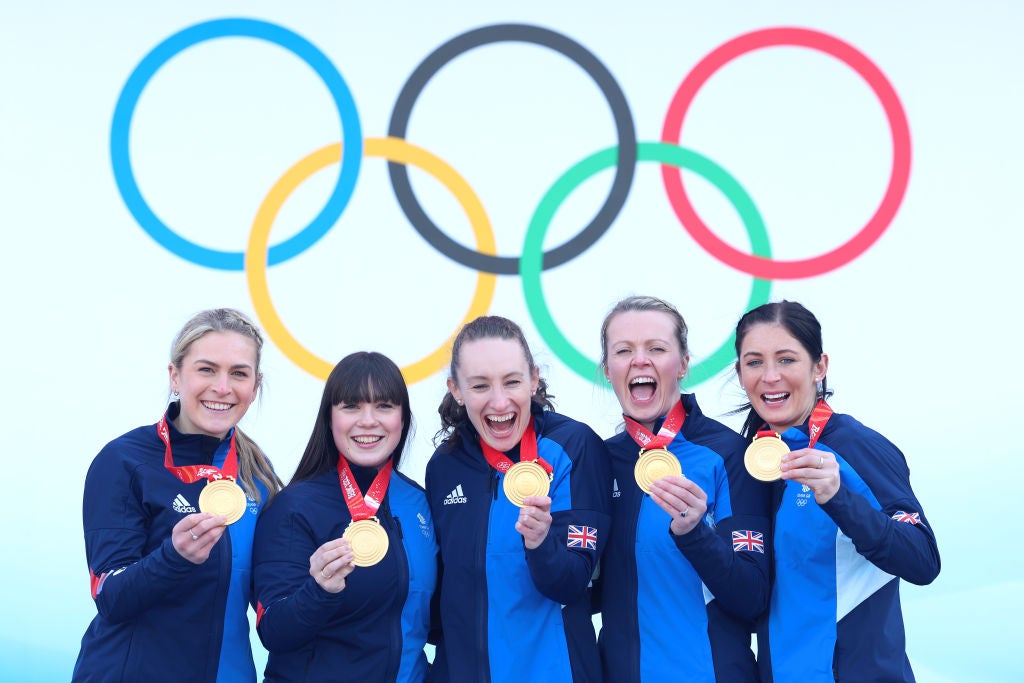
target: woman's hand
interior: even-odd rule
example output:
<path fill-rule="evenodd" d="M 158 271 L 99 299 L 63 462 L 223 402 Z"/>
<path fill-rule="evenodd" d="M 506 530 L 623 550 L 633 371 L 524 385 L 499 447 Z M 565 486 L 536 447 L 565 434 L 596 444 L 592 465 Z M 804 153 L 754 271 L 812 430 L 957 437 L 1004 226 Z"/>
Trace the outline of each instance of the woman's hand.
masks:
<path fill-rule="evenodd" d="M 346 587 L 346 577 L 355 569 L 354 558 L 349 539 L 339 538 L 327 542 L 320 546 L 310 557 L 310 574 L 321 588 L 330 593 L 338 593 Z"/>
<path fill-rule="evenodd" d="M 671 533 L 675 535 L 682 535 L 694 529 L 701 521 L 707 509 L 707 495 L 696 483 L 682 476 L 677 475 L 664 477 L 651 483 L 651 496 L 658 506 L 670 515 L 672 519 L 670 526 Z"/>
<path fill-rule="evenodd" d="M 840 488 L 840 477 L 839 466 L 833 454 L 829 452 L 811 449 L 801 449 L 796 451 L 791 451 L 783 456 L 781 465 L 782 479 L 795 481 L 809 487 L 814 493 L 816 502 L 821 505 L 829 501 Z"/>
<path fill-rule="evenodd" d="M 202 564 L 208 559 L 214 545 L 220 540 L 227 528 L 225 524 L 227 520 L 225 516 L 208 513 L 194 513 L 183 518 L 173 527 L 171 537 L 174 548 L 183 557 L 194 564 Z"/>
<path fill-rule="evenodd" d="M 524 500 L 524 505 L 521 509 L 515 528 L 524 537 L 524 544 L 527 549 L 534 549 L 540 545 L 546 537 L 552 521 L 550 510 L 552 500 L 547 496 L 527 496 Z"/>

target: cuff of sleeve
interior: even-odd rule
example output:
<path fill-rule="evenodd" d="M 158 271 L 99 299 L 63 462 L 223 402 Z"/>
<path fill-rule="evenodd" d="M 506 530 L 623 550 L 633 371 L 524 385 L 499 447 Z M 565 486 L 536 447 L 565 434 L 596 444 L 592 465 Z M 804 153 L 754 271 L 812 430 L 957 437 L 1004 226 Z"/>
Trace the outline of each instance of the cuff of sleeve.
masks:
<path fill-rule="evenodd" d="M 681 551 L 685 551 L 701 544 L 710 536 L 713 535 L 709 527 L 702 521 L 696 525 L 693 529 L 686 533 L 681 535 L 676 535 L 672 533 L 670 525 L 668 532 L 677 546 Z"/>
<path fill-rule="evenodd" d="M 556 556 L 556 543 L 554 535 L 549 533 L 538 547 L 533 549 L 529 549 L 524 547 L 526 560 L 528 565 L 536 569 L 542 569 L 551 566 L 553 560 Z"/>
<path fill-rule="evenodd" d="M 161 545 L 160 553 L 163 566 L 167 568 L 168 573 L 176 577 L 185 576 L 189 574 L 197 565 L 196 565 L 181 555 L 174 547 L 171 537 L 169 536 L 164 540 Z"/>

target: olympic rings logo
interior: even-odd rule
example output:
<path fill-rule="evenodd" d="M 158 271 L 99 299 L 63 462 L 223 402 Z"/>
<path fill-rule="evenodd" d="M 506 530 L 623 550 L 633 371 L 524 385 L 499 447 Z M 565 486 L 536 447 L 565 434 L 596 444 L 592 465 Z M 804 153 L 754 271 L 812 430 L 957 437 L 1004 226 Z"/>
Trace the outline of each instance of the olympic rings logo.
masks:
<path fill-rule="evenodd" d="M 440 45 L 414 69 L 400 92 L 391 115 L 387 137 L 364 139 L 354 99 L 344 77 L 319 49 L 303 37 L 276 24 L 254 19 L 231 18 L 202 22 L 175 33 L 151 50 L 130 74 L 117 100 L 111 124 L 110 151 L 115 181 L 127 208 L 139 225 L 162 246 L 183 259 L 213 269 L 245 272 L 255 311 L 269 337 L 293 363 L 324 380 L 334 365 L 312 353 L 290 333 L 271 302 L 266 270 L 309 249 L 333 227 L 351 199 L 364 157 L 385 158 L 397 201 L 412 227 L 433 247 L 452 260 L 477 271 L 476 288 L 462 323 L 486 313 L 493 300 L 497 275 L 519 275 L 530 315 L 547 344 L 560 360 L 585 380 L 598 383 L 598 364 L 573 346 L 559 329 L 548 309 L 541 284 L 541 272 L 572 260 L 600 239 L 615 221 L 628 196 L 637 162 L 659 162 L 667 198 L 683 227 L 703 249 L 719 261 L 754 278 L 745 311 L 769 300 L 771 280 L 811 278 L 841 267 L 871 247 L 891 223 L 903 199 L 909 179 L 911 155 L 910 129 L 899 97 L 882 71 L 865 54 L 838 38 L 810 29 L 789 27 L 758 30 L 738 36 L 710 52 L 684 78 L 671 100 L 658 142 L 639 142 L 625 93 L 604 64 L 581 44 L 554 30 L 527 24 L 495 24 L 467 31 Z M 134 112 L 144 88 L 163 65 L 186 49 L 203 42 L 226 37 L 244 37 L 266 41 L 287 50 L 311 67 L 326 85 L 339 116 L 340 139 L 310 153 L 287 170 L 272 187 L 258 209 L 245 251 L 230 252 L 207 248 L 183 238 L 163 222 L 147 204 L 134 178 L 129 149 L 129 135 Z M 864 227 L 847 242 L 819 256 L 790 262 L 773 258 L 766 226 L 752 198 L 735 178 L 712 160 L 679 144 L 687 113 L 702 86 L 727 63 L 752 51 L 779 46 L 803 47 L 832 56 L 851 68 L 870 86 L 883 108 L 892 136 L 892 168 L 883 199 Z M 607 101 L 616 131 L 617 145 L 598 151 L 569 168 L 543 196 L 529 221 L 521 257 L 498 256 L 490 218 L 470 184 L 444 160 L 405 139 L 409 120 L 416 101 L 433 76 L 456 57 L 477 47 L 500 42 L 528 43 L 553 50 L 574 62 L 594 81 Z M 322 210 L 301 230 L 280 244 L 269 245 L 269 233 L 285 201 L 313 172 L 340 163 L 339 176 Z M 592 220 L 567 242 L 543 252 L 544 238 L 557 209 L 584 181 L 609 168 L 615 173 L 607 197 Z M 710 182 L 735 208 L 751 242 L 748 254 L 721 240 L 703 221 L 686 193 L 680 168 L 693 172 Z M 473 250 L 453 240 L 427 216 L 414 193 L 407 172 L 410 164 L 432 175 L 454 196 L 469 220 L 477 244 Z M 420 381 L 445 368 L 455 331 L 427 356 L 401 369 L 410 384 Z M 688 384 L 694 387 L 733 362 L 732 333 L 714 353 L 690 369 Z"/>

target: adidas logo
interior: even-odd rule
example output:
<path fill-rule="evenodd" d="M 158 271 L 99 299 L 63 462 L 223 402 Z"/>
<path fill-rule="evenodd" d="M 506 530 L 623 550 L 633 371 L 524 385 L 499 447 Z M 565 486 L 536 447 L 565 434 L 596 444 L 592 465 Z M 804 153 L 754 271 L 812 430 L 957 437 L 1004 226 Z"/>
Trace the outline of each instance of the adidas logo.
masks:
<path fill-rule="evenodd" d="M 613 479 L 613 483 L 612 496 L 613 498 L 617 498 L 621 497 L 621 492 L 617 483 L 617 479 Z"/>
<path fill-rule="evenodd" d="M 172 503 L 172 507 L 176 512 L 184 514 L 197 512 L 196 508 L 193 506 L 179 493 Z"/>
<path fill-rule="evenodd" d="M 464 494 L 461 484 L 459 484 L 444 498 L 443 503 L 444 505 L 459 504 L 467 503 L 467 498 Z"/>

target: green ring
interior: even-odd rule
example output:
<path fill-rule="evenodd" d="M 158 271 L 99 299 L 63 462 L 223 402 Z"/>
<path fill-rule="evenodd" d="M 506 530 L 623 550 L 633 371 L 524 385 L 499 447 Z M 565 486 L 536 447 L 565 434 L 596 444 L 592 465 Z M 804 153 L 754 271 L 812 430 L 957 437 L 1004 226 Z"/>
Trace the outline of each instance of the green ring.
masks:
<path fill-rule="evenodd" d="M 615 167 L 618 147 L 613 146 L 589 156 L 571 168 L 556 181 L 541 200 L 529 224 L 520 261 L 520 271 L 527 306 L 533 320 L 546 343 L 567 366 L 584 379 L 604 387 L 598 365 L 575 348 L 558 329 L 545 302 L 541 282 L 544 237 L 557 210 L 568 196 L 585 181 L 600 171 Z M 654 161 L 690 170 L 702 176 L 720 190 L 736 209 L 748 233 L 754 255 L 771 257 L 769 239 L 763 220 L 752 199 L 735 178 L 714 162 L 698 153 L 670 143 L 650 142 L 638 145 L 638 161 Z M 685 381 L 686 387 L 694 387 L 711 378 L 734 361 L 734 330 L 725 342 L 710 356 L 690 369 Z M 770 295 L 771 281 L 755 277 L 745 311 L 767 302 Z"/>

